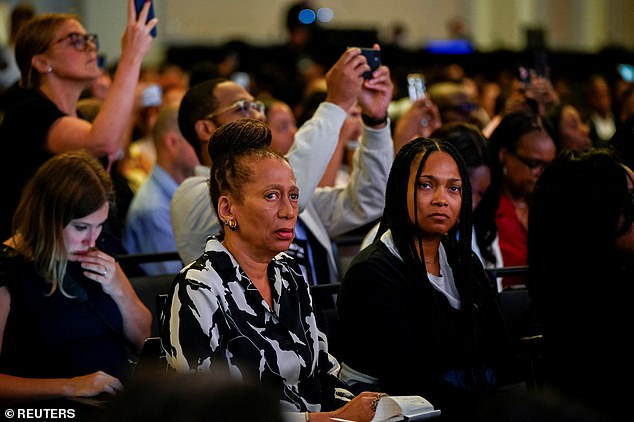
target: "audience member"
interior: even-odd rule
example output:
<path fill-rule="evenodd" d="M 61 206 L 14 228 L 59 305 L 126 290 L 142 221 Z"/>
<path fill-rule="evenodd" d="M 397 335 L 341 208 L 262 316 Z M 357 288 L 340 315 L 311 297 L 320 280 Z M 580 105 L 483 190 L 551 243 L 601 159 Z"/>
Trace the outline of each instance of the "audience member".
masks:
<path fill-rule="evenodd" d="M 493 116 L 487 125 L 482 129 L 485 136 L 489 138 L 502 119 L 508 114 L 522 112 L 534 113 L 542 118 L 546 117 L 549 108 L 560 103 L 560 98 L 552 83 L 548 75 L 538 75 L 534 69 L 528 69 L 520 66 L 518 73 L 509 83 L 509 92 L 503 96 L 499 101 L 503 103 L 497 115 Z"/>
<path fill-rule="evenodd" d="M 108 221 L 104 226 L 102 234 L 110 236 L 112 240 L 119 244 L 118 253 L 127 254 L 121 239 L 126 216 L 129 206 L 134 194 L 127 180 L 118 169 L 121 160 L 117 159 L 113 159 L 114 161 L 106 163 L 101 162 L 107 166 L 116 194 L 113 211 L 109 216 Z M 103 105 L 103 100 L 96 97 L 86 97 L 79 100 L 77 104 L 77 116 L 87 121 L 92 123 L 99 113 Z M 127 264 L 124 269 L 128 275 L 140 275 L 144 273 L 136 264 Z"/>
<path fill-rule="evenodd" d="M 491 182 L 490 157 L 488 146 L 488 141 L 483 135 L 480 129 L 473 125 L 466 123 L 449 123 L 432 132 L 432 137 L 442 139 L 453 145 L 464 160 L 471 187 L 472 203 L 472 212 L 476 209 L 489 187 Z M 482 262 L 485 268 L 495 268 L 504 266 L 497 235 L 492 242 L 490 252 L 493 256 L 492 260 L 488 254 L 482 254 L 476 240 L 475 227 L 472 229 L 472 249 Z M 497 290 L 502 290 L 500 285 Z"/>
<path fill-rule="evenodd" d="M 364 80 L 361 75 L 370 68 L 358 48 L 350 48 L 344 52 L 327 74 L 328 84 L 327 98 L 317 109 L 313 117 L 297 131 L 294 143 L 287 156 L 295 172 L 298 185 L 303 193 L 299 202 L 300 213 L 298 226 L 289 253 L 300 261 L 302 268 L 313 284 L 339 282 L 338 266 L 333 252 L 331 238 L 367 224 L 380 216 L 383 205 L 385 184 L 393 156 L 387 107 L 392 95 L 392 86 L 388 68 L 384 65 L 375 71 L 372 79 Z M 183 99 L 179 113 L 179 125 L 184 136 L 199 150 L 208 143 L 210 135 L 222 124 L 246 117 L 264 118 L 261 109 L 252 106 L 253 97 L 242 87 L 230 81 L 211 80 L 191 88 Z M 179 254 L 184 262 L 190 262 L 200 255 L 208 236 L 218 232 L 219 222 L 212 214 L 207 193 L 208 175 L 186 179 L 174 194 L 171 206 L 171 219 Z M 347 110 L 358 101 L 367 117 L 352 174 L 347 185 L 334 188 L 316 188 L 336 147 Z"/>
<path fill-rule="evenodd" d="M 299 192 L 290 163 L 283 157 L 269 149 L 271 134 L 266 124 L 254 119 L 241 119 L 222 126 L 215 132 L 209 145 L 209 153 L 212 160 L 209 193 L 217 218 L 229 229 L 208 240 L 204 253 L 177 275 L 170 290 L 162 338 L 169 365 L 180 372 L 205 372 L 219 367 L 224 368 L 236 378 L 257 379 L 278 398 L 284 411 L 297 414 L 297 420 L 326 420 L 333 417 L 358 421 L 370 421 L 374 414 L 372 403 L 377 393 L 362 393 L 340 408 L 335 399 L 335 387 L 339 385 L 336 375 L 339 363 L 328 352 L 327 338 L 317 327 L 308 284 L 295 260 L 284 253 L 292 241 L 299 212 L 298 202 Z"/>
<path fill-rule="evenodd" d="M 159 67 L 158 82 L 163 93 L 167 92 L 173 89 L 180 90 L 186 90 L 189 85 L 189 76 L 179 64 L 165 60 Z"/>
<path fill-rule="evenodd" d="M 97 63 L 98 40 L 96 34 L 88 34 L 76 16 L 71 14 L 42 14 L 30 19 L 20 31 L 16 40 L 16 60 L 21 72 L 21 83 L 6 91 L 0 100 L 0 108 L 4 115 L 0 128 L 0 138 L 4 140 L 4 151 L 0 159 L 0 177 L 11 181 L 5 188 L 0 214 L 0 236 L 8 237 L 11 219 L 18 202 L 22 188 L 40 165 L 54 154 L 75 149 L 85 149 L 95 157 L 115 157 L 123 148 L 134 103 L 134 88 L 137 84 L 142 59 L 151 46 L 152 38 L 149 32 L 158 22 L 154 18 L 145 24 L 150 4 L 146 3 L 137 19 L 133 0 L 128 0 L 128 19 L 122 42 L 122 50 L 113 83 L 98 115 L 92 123 L 77 117 L 76 107 L 81 93 L 101 72 Z"/>
<path fill-rule="evenodd" d="M 123 155 L 116 164 L 116 169 L 127 182 L 132 192 L 137 192 L 140 186 L 147 178 L 156 160 L 156 150 L 152 136 L 152 130 L 163 102 L 163 93 L 159 83 L 140 82 L 137 86 L 132 130 Z"/>
<path fill-rule="evenodd" d="M 128 211 L 124 234 L 124 245 L 129 253 L 145 253 L 176 252 L 176 243 L 172 229 L 170 217 L 170 203 L 175 190 L 186 178 L 194 175 L 195 168 L 199 163 L 198 157 L 192 147 L 184 138 L 178 129 L 178 104 L 165 105 L 160 112 L 152 130 L 157 159 L 148 177 L 135 194 Z M 176 273 L 182 268 L 182 261 L 164 261 L 160 262 L 141 264 L 141 268 L 149 275 Z"/>
<path fill-rule="evenodd" d="M 490 262 L 494 256 L 491 252 L 491 246 L 497 234 L 504 265 L 506 267 L 527 265 L 526 245 L 529 211 L 532 195 L 537 180 L 546 166 L 556 157 L 556 147 L 552 139 L 544 127 L 542 118 L 532 113 L 516 112 L 504 116 L 489 138 L 491 174 L 491 183 L 474 212 L 474 223 L 477 243 L 481 253 Z M 525 284 L 523 275 L 503 278 L 503 287 Z"/>
<path fill-rule="evenodd" d="M 352 157 L 359 145 L 359 141 L 363 128 L 361 117 L 361 107 L 356 103 L 348 112 L 339 134 L 339 141 L 326 170 L 319 184 L 321 187 L 347 184 L 351 171 Z M 284 155 L 288 153 L 293 144 L 297 130 L 296 121 L 294 114 L 288 105 L 280 100 L 274 99 L 267 104 L 266 111 L 266 120 L 272 133 L 271 149 Z M 325 100 L 327 93 L 325 83 L 322 102 Z M 319 104 L 315 104 L 315 108 L 311 110 L 310 117 L 314 113 Z"/>
<path fill-rule="evenodd" d="M 491 118 L 495 116 L 498 113 L 499 99 L 502 93 L 502 89 L 501 82 L 495 79 L 479 79 L 477 83 L 478 95 L 478 103 Z"/>
<path fill-rule="evenodd" d="M 296 119 L 290 107 L 284 102 L 273 98 L 267 105 L 265 110 L 266 120 L 271 131 L 272 136 L 271 145 L 271 149 L 279 154 L 286 155 L 289 151 L 293 144 L 297 130 Z"/>
<path fill-rule="evenodd" d="M 489 123 L 490 117 L 480 106 L 462 83 L 453 81 L 447 81 L 445 82 L 438 82 L 430 85 L 428 93 L 432 102 L 435 104 L 439 111 L 442 123 L 455 122 L 460 122 L 471 123 L 482 129 Z"/>
<path fill-rule="evenodd" d="M 418 99 L 410 104 L 404 113 L 397 118 L 394 131 L 394 149 L 396 154 L 404 144 L 418 137 L 429 137 L 432 132 L 440 127 L 444 123 L 441 118 L 438 108 L 432 101 L 428 95 Z"/>
<path fill-rule="evenodd" d="M 338 140 L 337 146 L 332 156 L 321 180 L 319 184 L 320 187 L 337 186 L 344 186 L 348 184 L 352 169 L 352 159 L 350 155 L 355 153 L 359 146 L 359 140 L 363 132 L 362 110 L 360 104 L 356 103 L 347 111 L 347 115 L 340 130 Z"/>
<path fill-rule="evenodd" d="M 511 345 L 497 299 L 497 294 L 480 262 L 471 250 L 471 190 L 467 170 L 457 150 L 445 140 L 417 138 L 401 148 L 394 161 L 387 185 L 386 204 L 377 239 L 354 259 L 343 278 L 337 305 L 339 315 L 342 369 L 340 377 L 354 388 L 375 389 L 394 395 L 422 395 L 440 409 L 442 420 L 463 420 L 481 399 L 502 384 L 500 365 L 513 354 Z"/>
<path fill-rule="evenodd" d="M 445 140 L 456 148 L 465 163 L 471 187 L 472 201 L 472 211 L 476 208 L 490 185 L 491 177 L 489 161 L 488 142 L 484 137 L 480 129 L 473 125 L 466 123 L 453 122 L 445 124 L 431 133 L 431 137 Z M 482 262 L 485 268 L 503 267 L 503 262 L 497 237 L 492 241 L 490 253 L 494 255 L 492 259 L 488 254 L 484 257 L 476 243 L 475 227 L 472 231 L 472 249 Z M 370 245 L 376 236 L 379 224 L 377 224 L 365 237 L 360 248 L 362 249 Z M 498 290 L 501 290 L 501 279 L 499 280 Z"/>
<path fill-rule="evenodd" d="M 607 145 L 607 143 L 616 130 L 617 121 L 612 109 L 612 95 L 610 86 L 604 76 L 595 74 L 588 79 L 585 89 L 585 98 L 587 107 L 586 118 L 590 126 L 590 135 L 593 141 L 594 146 L 602 147 Z"/>
<path fill-rule="evenodd" d="M 302 97 L 302 101 L 293 108 L 295 114 L 297 118 L 297 122 L 300 127 L 313 116 L 320 104 L 326 100 L 328 91 L 328 83 L 326 78 L 319 78 L 311 82 L 305 89 Z"/>
<path fill-rule="evenodd" d="M 438 109 L 428 96 L 424 96 L 413 102 L 406 98 L 409 103 L 403 114 L 397 117 L 394 131 L 393 142 L 395 155 L 406 144 L 418 137 L 429 137 L 431 133 L 442 125 L 440 116 Z M 363 249 L 371 244 L 374 240 L 378 231 L 380 221 L 377 219 L 376 223 L 365 234 L 360 245 L 360 249 Z M 394 105 L 393 101 L 390 106 Z"/>
<path fill-rule="evenodd" d="M 634 173 L 615 159 L 610 151 L 592 150 L 581 154 L 568 153 L 561 155 L 543 172 L 536 186 L 531 207 L 528 241 L 528 261 L 529 267 L 527 286 L 543 328 L 546 386 L 579 404 L 593 408 L 603 413 L 605 421 L 620 421 L 630 410 L 630 390 L 622 385 L 634 371 L 632 357 L 634 350 L 628 334 L 633 315 L 630 302 L 634 275 Z"/>
<path fill-rule="evenodd" d="M 3 341 L 0 356 L 0 399 L 4 402 L 23 402 L 65 397 L 94 396 L 100 393 L 116 394 L 129 374 L 128 356 L 139 351 L 144 341 L 150 334 L 151 314 L 138 298 L 126 275 L 108 250 L 104 250 L 97 240 L 114 200 L 111 180 L 100 163 L 83 151 L 57 154 L 40 167 L 25 187 L 13 221 L 13 236 L 5 241 L 0 253 L 0 337 Z"/>
<path fill-rule="evenodd" d="M 549 109 L 546 118 L 547 123 L 545 126 L 554 141 L 558 151 L 569 150 L 580 151 L 584 151 L 592 147 L 593 143 L 589 135 L 589 127 L 582 119 L 578 110 L 574 105 L 567 103 L 561 103 Z"/>
<path fill-rule="evenodd" d="M 184 96 L 187 89 L 179 86 L 173 86 L 163 91 L 162 100 L 161 104 L 164 105 L 175 104 L 179 104 Z"/>
<path fill-rule="evenodd" d="M 20 72 L 15 57 L 15 43 L 17 35 L 21 27 L 29 20 L 34 17 L 36 13 L 34 7 L 28 4 L 17 4 L 11 11 L 9 25 L 9 36 L 8 45 L 0 47 L 0 93 L 18 81 L 20 77 Z"/>

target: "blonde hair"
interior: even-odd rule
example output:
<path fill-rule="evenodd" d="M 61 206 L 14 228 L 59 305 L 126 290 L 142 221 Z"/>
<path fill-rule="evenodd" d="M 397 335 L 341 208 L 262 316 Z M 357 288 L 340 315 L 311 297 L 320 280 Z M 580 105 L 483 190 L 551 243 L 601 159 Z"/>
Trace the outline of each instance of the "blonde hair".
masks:
<path fill-rule="evenodd" d="M 23 190 L 20 202 L 13 218 L 13 232 L 20 240 L 16 246 L 19 252 L 25 256 L 27 261 L 33 262 L 38 273 L 51 283 L 50 295 L 59 287 L 64 296 L 71 297 L 64 290 L 62 282 L 66 272 L 67 262 L 67 252 L 62 232 L 71 220 L 84 217 L 96 211 L 107 203 L 114 205 L 114 192 L 111 179 L 100 162 L 84 151 L 75 151 L 55 155 L 39 168 Z"/>

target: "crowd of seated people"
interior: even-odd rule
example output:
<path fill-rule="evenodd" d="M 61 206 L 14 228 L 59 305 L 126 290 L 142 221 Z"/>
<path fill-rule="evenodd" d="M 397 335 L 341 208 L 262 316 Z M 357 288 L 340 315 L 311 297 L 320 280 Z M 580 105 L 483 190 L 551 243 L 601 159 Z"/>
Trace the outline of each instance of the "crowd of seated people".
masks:
<path fill-rule="evenodd" d="M 574 386 L 576 362 L 553 369 L 564 350 L 560 340 L 568 330 L 539 295 L 545 271 L 535 242 L 544 242 L 544 207 L 533 216 L 534 200 L 551 193 L 540 182 L 551 166 L 574 170 L 576 163 L 593 163 L 605 155 L 619 165 L 633 167 L 632 82 L 616 84 L 602 74 L 585 79 L 577 97 L 547 76 L 528 69 L 528 79 L 502 73 L 497 79 L 467 72 L 455 63 L 430 69 L 427 80 L 428 95 L 412 101 L 402 89 L 403 68 L 397 74 L 386 62 L 367 79 L 361 76 L 368 65 L 357 47 L 345 49 L 329 67 L 313 66 L 309 72 L 294 74 L 293 93 L 279 93 L 259 74 L 227 56 L 223 63 L 206 60 L 188 70 L 170 62 L 157 68 L 141 64 L 153 41 L 149 33 L 157 21 L 146 21 L 147 6 L 137 15 L 130 0 L 119 62 L 109 73 L 97 65 L 98 41 L 73 14 L 37 14 L 14 41 L 21 80 L 0 95 L 0 138 L 8 140 L 1 168 L 9 185 L 0 212 L 0 229 L 6 241 L 3 267 L 13 269 L 18 258 L 35 266 L 28 285 L 19 286 L 24 277 L 13 272 L 2 272 L 0 301 L 8 305 L 0 311 L 0 402 L 119 393 L 129 374 L 120 361 L 82 367 L 55 373 L 17 370 L 16 333 L 22 327 L 32 327 L 48 319 L 44 311 L 26 320 L 24 289 L 52 300 L 88 306 L 74 288 L 74 276 L 85 284 L 114 321 L 111 341 L 117 340 L 116 357 L 135 352 L 148 334 L 148 310 L 133 291 L 136 275 L 175 276 L 163 338 L 172 368 L 196 371 L 233 349 L 222 336 L 207 357 L 188 358 L 188 339 L 180 331 L 221 324 L 201 302 L 210 298 L 175 296 L 174 290 L 191 288 L 205 259 L 225 248 L 239 278 L 253 282 L 255 299 L 276 320 L 290 286 L 253 263 L 240 242 L 257 242 L 259 228 L 245 219 L 228 217 L 242 206 L 255 211 L 254 220 L 265 225 L 266 215 L 240 193 L 254 182 L 250 172 L 285 173 L 298 197 L 292 217 L 276 216 L 293 223 L 273 235 L 276 245 L 261 256 L 271 270 L 282 260 L 284 271 L 295 273 L 294 284 L 341 286 L 329 305 L 337 311 L 337 338 L 328 339 L 317 309 L 323 304 L 302 287 L 296 291 L 312 340 L 300 347 L 294 330 L 280 334 L 294 339 L 262 362 L 286 363 L 278 356 L 289 352 L 303 357 L 307 343 L 318 352 L 309 373 L 296 378 L 311 388 L 294 392 L 293 409 L 310 420 L 353 415 L 370 420 L 379 393 L 425 395 L 445 410 L 444 420 L 452 420 L 459 399 L 471 403 L 494 395 L 518 375 L 504 366 L 519 352 L 503 332 L 508 328 L 496 292 L 533 290 L 545 328 L 548 385 L 574 402 L 582 393 Z M 26 238 L 29 213 L 14 213 L 31 178 L 79 149 L 89 154 L 81 160 L 97 159 L 115 188 L 105 213 L 97 203 L 55 222 L 60 232 L 96 227 L 85 254 L 57 245 L 47 252 L 57 264 L 47 267 L 34 239 Z M 402 325 L 405 339 L 415 325 L 437 346 L 428 350 L 431 358 L 444 357 L 435 378 L 415 375 L 412 351 L 372 349 L 390 327 Z M 213 173 L 213 140 L 225 127 L 252 118 L 251 125 L 235 126 L 246 140 L 255 128 L 268 127 L 261 145 L 246 154 L 245 161 L 222 167 L 224 173 Z M 449 173 L 453 191 L 460 192 L 460 205 L 450 213 L 424 214 L 428 208 L 445 208 L 445 199 L 420 199 Z M 371 267 L 378 254 L 396 270 L 405 289 L 388 304 L 392 287 L 377 288 L 383 269 Z M 627 205 L 607 206 L 618 221 L 617 251 L 627 250 L 632 221 Z M 176 251 L 180 258 L 128 267 L 116 261 L 137 254 L 157 255 Z M 345 407 L 331 398 L 333 384 L 353 391 L 372 390 Z M 352 233 L 359 239 L 353 256 L 345 262 L 336 245 L 338 238 Z M 484 268 L 528 267 L 520 276 L 487 278 Z M 235 207 L 219 211 L 211 185 L 224 195 L 230 193 Z M 417 314 L 410 309 L 421 291 L 433 312 Z M 552 285 L 553 291 L 583 306 L 589 295 L 567 295 L 565 289 Z M 206 309 L 206 322 L 183 313 L 184 309 Z M 618 279 L 624 274 L 597 271 L 594 280 Z M 630 271 L 627 259 L 615 263 L 602 256 L 603 263 Z M 604 395 L 592 410 L 604 411 L 612 401 Z M 390 204 L 390 170 L 394 175 L 392 193 L 403 197 Z M 116 347 L 100 339 L 89 347 Z M 84 274 L 77 273 L 75 261 L 84 262 Z M 262 198 L 275 199 L 277 187 Z M 261 160 L 277 170 L 263 171 Z M 410 63 L 409 70 L 420 71 L 419 63 Z M 132 313 L 139 326 L 128 323 Z M 51 340 L 43 335 L 37 346 Z M 393 347 L 403 339 L 387 340 Z"/>
<path fill-rule="evenodd" d="M 299 204 L 301 212 L 293 243 L 289 252 L 299 260 L 304 271 L 313 285 L 339 281 L 338 269 L 331 241 L 333 237 L 359 227 L 379 217 L 383 207 L 384 186 L 392 160 L 393 152 L 387 108 L 392 97 L 392 86 L 387 66 L 375 71 L 375 77 L 364 84 L 356 73 L 359 67 L 367 65 L 358 48 L 346 51 L 327 73 L 327 96 L 310 119 L 301 126 L 287 155 L 294 169 L 302 193 Z M 190 87 L 182 101 L 179 116 L 180 131 L 203 157 L 211 135 L 222 125 L 246 117 L 264 120 L 264 105 L 256 101 L 248 91 L 233 81 L 222 79 L 212 79 Z M 171 217 L 179 253 L 184 263 L 192 262 L 203 249 L 208 237 L 218 231 L 220 223 L 213 215 L 209 204 L 207 174 L 185 180 L 176 191 L 172 200 Z M 364 126 L 360 144 L 348 182 L 344 185 L 332 187 L 318 187 L 338 142 L 340 133 L 349 109 L 358 103 L 369 120 Z M 208 156 L 201 162 L 209 162 Z"/>

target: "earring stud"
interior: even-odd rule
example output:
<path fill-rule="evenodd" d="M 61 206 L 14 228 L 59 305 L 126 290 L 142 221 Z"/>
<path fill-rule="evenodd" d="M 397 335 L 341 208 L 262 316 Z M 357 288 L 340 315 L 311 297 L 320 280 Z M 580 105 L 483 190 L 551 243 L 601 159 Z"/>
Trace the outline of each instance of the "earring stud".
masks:
<path fill-rule="evenodd" d="M 238 228 L 238 224 L 236 220 L 227 220 L 224 224 L 232 231 L 236 232 Z"/>

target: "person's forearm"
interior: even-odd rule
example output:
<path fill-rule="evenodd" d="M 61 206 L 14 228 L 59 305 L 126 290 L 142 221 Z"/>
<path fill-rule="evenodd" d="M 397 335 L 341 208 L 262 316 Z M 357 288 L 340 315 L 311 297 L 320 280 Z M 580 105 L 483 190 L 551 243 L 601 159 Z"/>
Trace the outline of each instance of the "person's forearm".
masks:
<path fill-rule="evenodd" d="M 151 334 L 152 314 L 145 305 L 141 302 L 129 281 L 118 264 L 116 264 L 118 272 L 122 274 L 121 288 L 119 290 L 118 294 L 111 296 L 115 302 L 122 316 L 124 334 L 128 340 L 140 350 L 144 342 Z"/>
<path fill-rule="evenodd" d="M 64 397 L 69 396 L 68 379 L 59 378 L 47 379 L 25 378 L 2 374 L 0 374 L 0 403 L 8 404 L 14 402 L 34 401 Z"/>
<path fill-rule="evenodd" d="M 135 98 L 134 92 L 138 81 L 143 57 L 135 57 L 132 53 L 122 55 L 107 96 L 93 124 L 90 135 L 93 140 L 92 144 L 96 154 L 101 156 L 113 154 L 124 147 L 132 120 Z"/>
<path fill-rule="evenodd" d="M 64 397 L 91 397 L 104 392 L 114 394 L 122 390 L 123 386 L 118 379 L 102 371 L 97 371 L 89 374 L 67 378 L 26 378 L 3 374 L 0 374 L 0 403 L 7 404 L 16 402 L 20 403 Z"/>
<path fill-rule="evenodd" d="M 331 237 L 337 236 L 379 218 L 384 208 L 385 189 L 390 168 L 394 157 L 393 146 L 389 126 L 382 129 L 375 129 L 365 128 L 360 146 L 354 155 L 352 172 L 345 187 L 337 187 L 333 190 L 318 189 L 313 198 L 313 203 Z"/>
<path fill-rule="evenodd" d="M 300 212 L 306 205 L 310 200 L 326 169 L 338 142 L 340 129 L 346 117 L 346 112 L 335 104 L 327 103 L 322 103 L 318 108 L 312 118 L 302 125 L 296 134 L 294 143 L 287 157 L 294 171 L 297 184 L 300 190 L 299 205 Z"/>
<path fill-rule="evenodd" d="M 339 172 L 343 164 L 345 143 L 340 140 L 331 158 L 325 171 L 319 184 L 320 187 L 334 186 Z"/>

